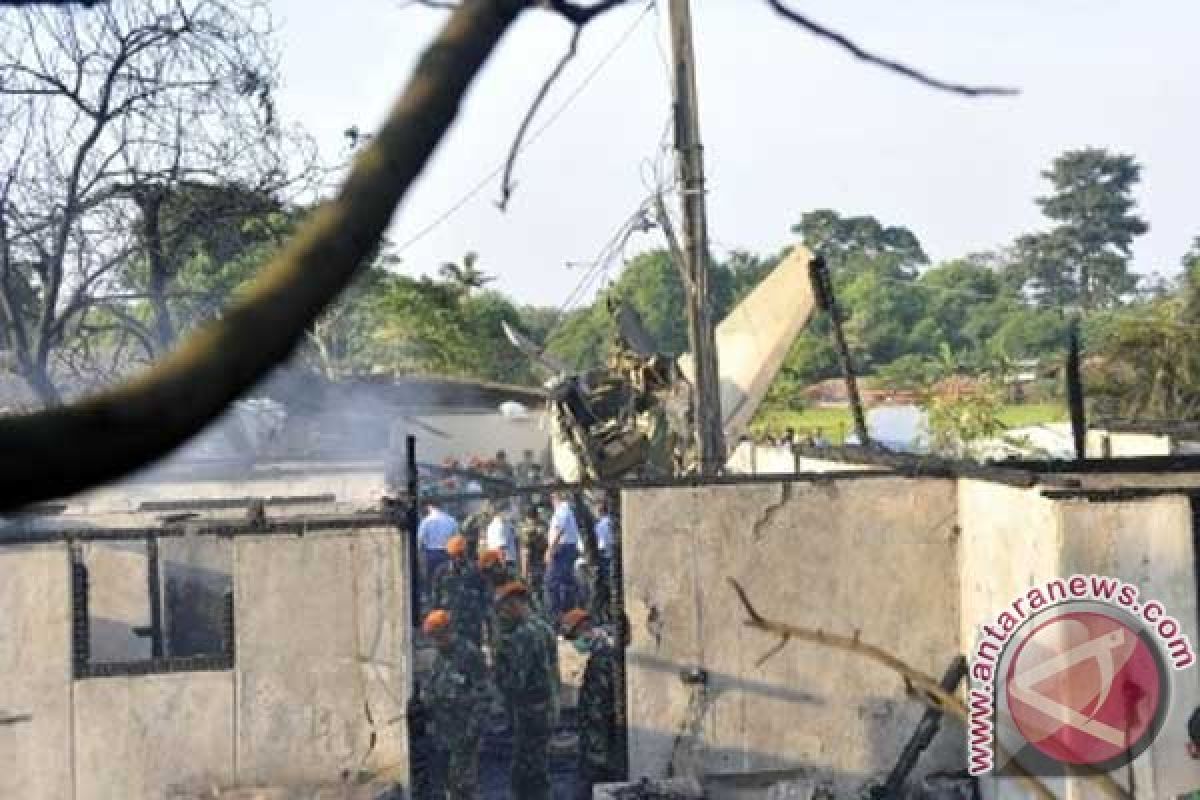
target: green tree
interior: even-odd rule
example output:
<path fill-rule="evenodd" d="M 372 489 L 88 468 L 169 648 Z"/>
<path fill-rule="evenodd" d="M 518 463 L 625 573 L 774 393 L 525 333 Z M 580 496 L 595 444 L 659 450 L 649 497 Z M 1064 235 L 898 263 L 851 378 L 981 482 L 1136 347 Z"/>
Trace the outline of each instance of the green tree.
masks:
<path fill-rule="evenodd" d="M 565 316 L 549 338 L 548 350 L 577 369 L 593 366 L 603 361 L 614 332 L 614 327 L 608 307 L 610 301 L 626 303 L 637 311 L 660 352 L 679 354 L 688 351 L 688 338 L 684 288 L 678 271 L 666 250 L 658 249 L 642 253 L 631 259 L 613 285 L 599 293 L 592 304 L 586 308 Z M 735 287 L 730 270 L 721 264 L 713 267 L 711 300 L 714 311 L 714 321 L 719 322 L 728 308 Z"/>
<path fill-rule="evenodd" d="M 527 357 L 513 346 L 502 332 L 502 322 L 523 330 L 522 314 L 505 295 L 497 291 L 485 290 L 471 295 L 461 302 L 462 326 L 471 344 L 467 361 L 473 375 L 483 379 L 516 384 L 531 384 L 535 382 L 534 368 Z"/>
<path fill-rule="evenodd" d="M 584 308 L 564 313 L 550 331 L 546 341 L 546 348 L 548 352 L 574 369 L 584 369 L 595 366 L 603 362 L 613 331 L 612 320 L 602 306 L 594 304 Z"/>
<path fill-rule="evenodd" d="M 791 230 L 802 237 L 807 247 L 826 258 L 845 318 L 844 327 L 859 370 L 869 370 L 915 349 L 928 352 L 937 346 L 920 338 L 929 330 L 915 330 L 923 317 L 924 298 L 912 284 L 919 267 L 929 262 L 916 236 L 906 227 L 885 225 L 872 216 L 844 217 L 828 208 L 806 212 Z M 807 382 L 837 375 L 837 360 L 828 342 L 828 321 L 822 314 L 809 328 L 813 335 L 799 338 L 785 361 L 785 369 L 795 378 Z"/>
<path fill-rule="evenodd" d="M 885 258 L 912 276 L 917 265 L 928 263 L 928 259 L 915 235 L 907 228 L 900 226 L 885 226 L 872 216 L 843 217 L 838 212 L 828 209 L 819 209 L 804 213 L 799 223 L 792 227 L 792 232 L 801 236 L 804 242 L 811 250 L 824 256 L 832 265 L 843 266 L 853 258 L 860 257 L 873 260 Z"/>
<path fill-rule="evenodd" d="M 316 371 L 332 381 L 351 375 L 371 372 L 376 354 L 372 346 L 377 332 L 383 324 L 383 299 L 394 284 L 395 277 L 382 266 L 376 265 L 363 271 L 355 281 L 308 329 L 305 346 L 300 349 L 301 357 Z"/>
<path fill-rule="evenodd" d="M 1195 286 L 1200 279 L 1200 235 L 1194 239 L 1189 251 L 1182 257 L 1181 262 L 1184 272 L 1185 284 Z"/>
<path fill-rule="evenodd" d="M 139 253 L 124 264 L 118 274 L 124 288 L 145 300 L 131 306 L 134 317 L 145 320 L 147 332 L 152 333 L 157 351 L 169 347 L 177 336 L 218 315 L 238 287 L 252 278 L 307 215 L 308 209 L 285 208 L 272 194 L 234 184 L 190 184 L 171 189 L 163 189 L 144 199 L 138 210 L 146 230 Z"/>
<path fill-rule="evenodd" d="M 1186 290 L 1171 298 L 1146 304 L 1135 313 L 1127 313 L 1114 318 L 1111 325 L 1098 335 L 1094 334 L 1089 348 L 1097 357 L 1098 365 L 1090 371 L 1090 392 L 1108 411 L 1127 418 L 1194 420 L 1200 418 L 1200 329 L 1195 322 L 1200 316 L 1191 299 L 1196 293 Z"/>
<path fill-rule="evenodd" d="M 876 372 L 882 384 L 888 388 L 910 390 L 925 390 L 936 378 L 939 368 L 926 357 L 915 353 L 905 355 L 882 367 Z"/>
<path fill-rule="evenodd" d="M 926 395 L 921 404 L 928 415 L 932 451 L 940 455 L 957 458 L 972 457 L 978 454 L 978 445 L 981 440 L 997 436 L 1002 433 L 1005 427 L 1000 417 L 1004 404 L 1004 395 L 1002 389 L 992 382 L 981 382 L 974 393 L 959 397 L 943 396 L 931 392 Z"/>
<path fill-rule="evenodd" d="M 396 374 L 427 373 L 471 377 L 475 366 L 470 335 L 462 315 L 459 286 L 434 280 L 428 277 L 415 278 L 399 275 L 390 275 L 382 289 L 372 293 L 370 311 L 378 320 L 364 353 L 377 369 Z"/>
<path fill-rule="evenodd" d="M 1044 214 L 1059 224 L 1047 234 L 1038 234 L 1026 243 L 1028 252 L 1036 257 L 1029 270 L 1029 277 L 1043 286 L 1049 302 L 1064 305 L 1077 305 L 1086 311 L 1116 306 L 1136 285 L 1136 280 L 1128 271 L 1132 240 L 1148 230 L 1147 224 L 1135 214 L 1133 190 L 1140 178 L 1140 167 L 1131 155 L 1111 153 L 1104 149 L 1088 148 L 1062 153 L 1042 175 L 1052 183 L 1053 193 L 1036 199 Z M 1049 271 L 1056 263 L 1062 275 L 1060 280 L 1052 280 Z"/>

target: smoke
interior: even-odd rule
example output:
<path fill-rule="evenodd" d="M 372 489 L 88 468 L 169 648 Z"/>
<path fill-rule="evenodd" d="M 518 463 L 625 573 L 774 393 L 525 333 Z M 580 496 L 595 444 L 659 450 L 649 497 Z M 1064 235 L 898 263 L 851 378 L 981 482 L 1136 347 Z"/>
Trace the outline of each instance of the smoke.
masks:
<path fill-rule="evenodd" d="M 541 395 L 535 390 L 445 378 L 417 377 L 397 379 L 389 377 L 364 377 L 332 381 L 295 363 L 278 368 L 199 435 L 174 454 L 138 477 L 193 471 L 199 469 L 285 463 L 289 465 L 378 462 L 381 468 L 403 459 L 406 436 L 416 436 L 419 462 L 436 463 L 452 456 L 464 462 L 473 455 L 491 459 L 501 449 L 514 464 L 525 450 L 532 450 L 536 459 L 545 462 L 550 437 L 542 424 Z"/>

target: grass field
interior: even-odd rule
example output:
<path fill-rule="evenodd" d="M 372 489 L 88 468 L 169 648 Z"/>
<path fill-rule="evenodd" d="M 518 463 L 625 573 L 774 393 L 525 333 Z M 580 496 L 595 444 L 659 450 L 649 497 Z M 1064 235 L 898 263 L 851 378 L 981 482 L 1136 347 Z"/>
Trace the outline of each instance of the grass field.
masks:
<path fill-rule="evenodd" d="M 846 433 L 851 432 L 853 428 L 849 408 L 812 408 L 800 412 L 780 411 L 760 411 L 751 424 L 751 431 L 756 435 L 766 432 L 778 435 L 790 426 L 801 434 L 817 428 L 821 429 L 826 437 L 835 443 L 840 442 Z M 1051 422 L 1061 422 L 1067 419 L 1065 406 L 1051 403 L 1006 405 L 999 415 L 1009 429 Z"/>

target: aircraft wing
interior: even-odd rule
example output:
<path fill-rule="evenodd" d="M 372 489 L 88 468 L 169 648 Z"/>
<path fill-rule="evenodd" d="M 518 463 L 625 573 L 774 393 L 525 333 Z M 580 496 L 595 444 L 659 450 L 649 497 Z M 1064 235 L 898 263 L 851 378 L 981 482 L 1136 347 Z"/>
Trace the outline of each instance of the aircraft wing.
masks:
<path fill-rule="evenodd" d="M 568 366 L 546 353 L 544 349 L 509 325 L 506 321 L 502 321 L 501 325 L 506 336 L 513 345 L 531 359 L 552 373 L 560 376 L 572 372 Z"/>
<path fill-rule="evenodd" d="M 810 278 L 811 251 L 798 244 L 784 260 L 719 323 L 715 330 L 719 377 L 722 421 L 726 442 L 734 442 L 742 434 L 761 403 L 780 368 L 791 345 L 810 319 L 816 304 Z M 690 353 L 679 358 L 679 368 L 694 384 L 694 374 Z"/>

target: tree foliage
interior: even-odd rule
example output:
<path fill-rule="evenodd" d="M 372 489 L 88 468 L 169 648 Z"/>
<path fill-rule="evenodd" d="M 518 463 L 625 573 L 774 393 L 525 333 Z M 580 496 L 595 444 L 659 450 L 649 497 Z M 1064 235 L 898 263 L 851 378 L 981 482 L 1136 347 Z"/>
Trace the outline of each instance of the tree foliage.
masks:
<path fill-rule="evenodd" d="M 1140 167 L 1131 156 L 1094 148 L 1063 152 L 1042 175 L 1052 186 L 1052 193 L 1036 199 L 1044 215 L 1056 224 L 1050 231 L 1029 234 L 1018 239 L 1018 273 L 1042 307 L 1095 309 L 1114 308 L 1136 287 L 1137 281 L 1128 269 L 1133 239 L 1149 230 L 1147 224 L 1135 214 L 1133 190 L 1140 178 Z"/>

